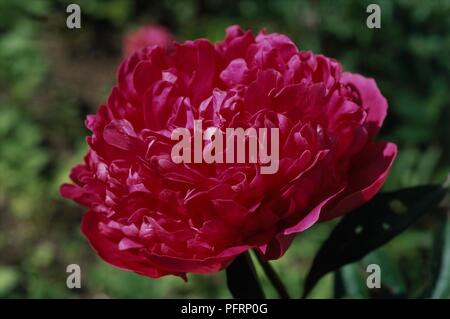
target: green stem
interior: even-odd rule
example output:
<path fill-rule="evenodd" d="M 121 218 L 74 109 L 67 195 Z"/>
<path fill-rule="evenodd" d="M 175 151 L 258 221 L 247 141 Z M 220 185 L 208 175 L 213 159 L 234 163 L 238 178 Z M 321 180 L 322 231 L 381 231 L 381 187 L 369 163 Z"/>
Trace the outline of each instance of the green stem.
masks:
<path fill-rule="evenodd" d="M 290 297 L 283 283 L 275 271 L 269 263 L 269 262 L 263 260 L 257 251 L 255 254 L 256 255 L 259 262 L 267 277 L 277 292 L 280 298 L 283 299 L 290 299 Z"/>

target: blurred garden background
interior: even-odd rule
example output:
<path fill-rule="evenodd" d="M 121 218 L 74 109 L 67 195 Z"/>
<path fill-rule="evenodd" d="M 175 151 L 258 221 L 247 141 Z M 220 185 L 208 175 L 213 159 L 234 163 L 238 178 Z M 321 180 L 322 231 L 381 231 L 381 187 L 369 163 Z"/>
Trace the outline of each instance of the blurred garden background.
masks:
<path fill-rule="evenodd" d="M 122 57 L 122 38 L 126 33 L 148 24 L 163 25 L 180 41 L 202 37 L 215 41 L 222 40 L 226 26 L 234 24 L 257 31 L 261 28 L 289 35 L 302 50 L 309 50 L 339 59 L 345 69 L 375 78 L 390 106 L 387 120 L 380 135 L 399 145 L 399 154 L 384 190 L 390 190 L 433 182 L 442 183 L 450 169 L 450 0 L 344 1 L 284 0 L 166 0 L 162 1 L 92 0 L 65 1 L 61 0 L 1 0 L 0 5 L 0 298 L 163 298 L 230 297 L 223 273 L 211 275 L 190 275 L 188 284 L 175 277 L 152 280 L 109 266 L 98 258 L 79 231 L 83 209 L 59 196 L 59 185 L 68 180 L 69 168 L 80 161 L 86 150 L 84 120 L 87 114 L 96 112 L 97 105 L 104 102 L 114 82 L 116 68 Z M 382 266 L 382 287 L 398 297 L 419 297 L 429 290 L 434 281 L 436 262 L 435 254 L 446 215 L 437 210 L 428 214 L 404 233 L 360 262 L 343 268 L 341 273 L 346 289 L 344 296 L 362 298 L 377 295 L 365 287 L 365 264 L 375 262 Z M 314 227 L 299 236 L 283 258 L 272 263 L 294 296 L 300 295 L 305 277 L 317 250 L 336 222 L 332 222 Z M 66 286 L 66 265 L 80 264 L 82 272 L 82 288 L 69 290 Z M 81 29 L 67 29 L 66 24 L 66 6 L 75 2 L 81 6 Z M 366 7 L 371 2 L 381 6 L 381 29 L 366 28 Z M 311 294 L 312 299 L 333 297 L 333 275 L 327 275 Z M 277 296 L 268 283 L 264 281 L 269 297 Z"/>

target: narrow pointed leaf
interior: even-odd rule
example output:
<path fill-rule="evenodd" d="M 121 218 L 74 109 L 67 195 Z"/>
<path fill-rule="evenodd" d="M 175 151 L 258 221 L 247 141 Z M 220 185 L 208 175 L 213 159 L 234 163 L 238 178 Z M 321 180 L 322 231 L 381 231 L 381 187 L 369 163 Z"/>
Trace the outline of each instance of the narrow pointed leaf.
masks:
<path fill-rule="evenodd" d="M 424 214 L 434 208 L 440 203 L 447 191 L 444 187 L 437 185 L 429 185 L 410 188 L 388 193 L 378 194 L 369 202 L 342 218 L 338 225 L 334 228 L 329 237 L 323 244 L 316 256 L 305 283 L 303 298 L 307 296 L 318 280 L 328 273 L 337 269 L 346 264 L 357 261 L 372 251 L 388 242 L 407 228 Z"/>

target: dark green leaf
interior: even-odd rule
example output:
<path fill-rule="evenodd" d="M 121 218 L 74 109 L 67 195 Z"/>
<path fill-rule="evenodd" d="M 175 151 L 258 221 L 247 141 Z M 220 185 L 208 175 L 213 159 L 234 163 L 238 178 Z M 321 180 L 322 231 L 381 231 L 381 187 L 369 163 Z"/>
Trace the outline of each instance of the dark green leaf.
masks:
<path fill-rule="evenodd" d="M 233 297 L 237 299 L 260 299 L 265 298 L 263 291 L 261 287 L 257 276 L 250 256 L 247 252 L 237 257 L 230 265 L 226 270 L 227 278 L 227 284 L 230 291 Z"/>
<path fill-rule="evenodd" d="M 405 189 L 393 192 L 376 195 L 372 200 L 344 217 L 331 233 L 320 249 L 315 258 L 311 269 L 307 277 L 304 289 L 304 297 L 308 294 L 320 278 L 329 272 L 333 271 L 346 264 L 357 261 L 372 251 L 386 243 L 399 234 L 426 212 L 438 205 L 446 193 L 447 189 L 441 186 L 428 185 Z"/>

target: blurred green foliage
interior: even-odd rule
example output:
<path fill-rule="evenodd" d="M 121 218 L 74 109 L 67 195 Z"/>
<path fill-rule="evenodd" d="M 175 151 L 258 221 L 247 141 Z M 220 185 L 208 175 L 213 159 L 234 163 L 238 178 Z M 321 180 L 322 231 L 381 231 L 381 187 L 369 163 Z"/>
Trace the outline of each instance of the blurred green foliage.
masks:
<path fill-rule="evenodd" d="M 113 82 L 116 67 L 121 58 L 121 39 L 125 32 L 145 24 L 161 24 L 169 28 L 180 41 L 200 37 L 216 41 L 223 38 L 225 28 L 232 23 L 257 31 L 264 27 L 273 32 L 287 33 L 303 50 L 312 50 L 339 59 L 346 70 L 358 72 L 375 78 L 390 105 L 389 115 L 381 136 L 399 144 L 400 153 L 385 188 L 392 189 L 432 182 L 442 182 L 450 169 L 450 18 L 450 1 L 446 0 L 381 0 L 377 1 L 249 0 L 242 1 L 218 0 L 109 1 L 93 0 L 66 1 L 60 0 L 2 0 L 0 4 L 0 297 L 96 297 L 100 298 L 117 297 L 157 298 L 178 297 L 230 297 L 225 285 L 224 273 L 191 277 L 188 285 L 177 278 L 148 279 L 111 267 L 98 259 L 78 230 L 83 209 L 59 197 L 58 186 L 67 179 L 69 167 L 80 160 L 85 151 L 84 138 L 87 132 L 82 125 L 86 114 L 95 112 L 97 105 L 104 101 Z M 383 248 L 365 258 L 361 263 L 344 267 L 340 273 L 346 287 L 342 297 L 366 298 L 370 293 L 361 284 L 365 282 L 364 264 L 376 262 L 387 270 L 384 278 L 397 295 L 418 296 L 427 288 L 420 285 L 427 278 L 432 277 L 432 247 L 437 233 L 444 221 L 442 214 L 435 212 Z M 293 295 L 300 295 L 303 281 L 315 253 L 335 222 L 316 226 L 300 235 L 284 257 L 273 263 Z M 65 27 L 66 5 L 74 2 L 80 4 L 82 11 L 82 29 L 69 30 Z M 65 267 L 72 263 L 80 264 L 82 271 L 82 289 L 68 290 L 65 285 Z M 378 2 L 382 11 L 381 29 L 367 29 L 366 24 L 366 5 Z M 328 275 L 317 286 L 310 297 L 333 297 L 333 275 Z M 439 297 L 449 297 L 447 285 L 441 285 Z M 277 294 L 263 278 L 269 297 Z"/>

